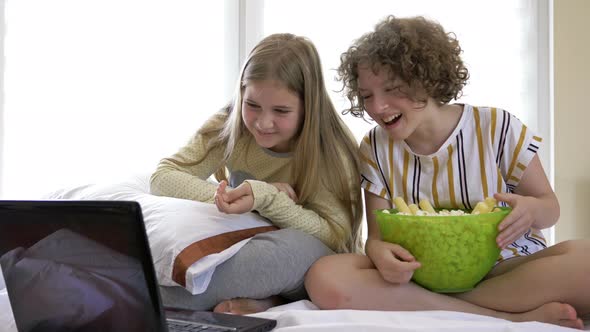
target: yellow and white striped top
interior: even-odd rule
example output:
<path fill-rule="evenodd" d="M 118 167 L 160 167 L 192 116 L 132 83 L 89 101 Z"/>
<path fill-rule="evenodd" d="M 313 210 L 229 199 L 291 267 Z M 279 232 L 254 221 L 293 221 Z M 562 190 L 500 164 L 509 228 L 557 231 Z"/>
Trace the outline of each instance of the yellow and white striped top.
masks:
<path fill-rule="evenodd" d="M 476 203 L 496 193 L 513 192 L 518 185 L 526 168 L 538 150 L 542 140 L 513 115 L 502 109 L 464 105 L 462 116 L 455 130 L 437 152 L 430 155 L 420 155 L 413 152 L 404 140 L 396 141 L 389 137 L 386 131 L 378 126 L 369 131 L 362 141 L 360 147 L 362 188 L 390 201 L 399 196 L 403 197 L 406 202 L 418 204 L 421 199 L 428 199 L 437 208 L 460 209 L 472 210 Z M 500 260 L 530 254 L 546 247 L 545 240 L 540 230 L 531 229 L 521 238 L 502 251 Z"/>

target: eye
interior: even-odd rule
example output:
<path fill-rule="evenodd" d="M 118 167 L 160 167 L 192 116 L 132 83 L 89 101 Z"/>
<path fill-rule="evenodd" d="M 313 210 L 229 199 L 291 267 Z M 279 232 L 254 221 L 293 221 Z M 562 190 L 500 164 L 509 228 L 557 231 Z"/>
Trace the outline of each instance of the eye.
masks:
<path fill-rule="evenodd" d="M 260 106 L 254 103 L 247 101 L 243 102 L 250 108 L 259 109 L 260 107 Z"/>
<path fill-rule="evenodd" d="M 288 114 L 290 111 L 291 110 L 281 109 L 276 108 L 278 109 L 274 109 L 274 111 L 280 114 Z"/>
<path fill-rule="evenodd" d="M 385 92 L 388 93 L 393 94 L 397 96 L 402 96 L 406 94 L 402 91 L 402 90 L 401 86 L 395 86 L 393 87 L 389 87 L 385 89 Z"/>
<path fill-rule="evenodd" d="M 371 98 L 373 96 L 371 95 L 362 95 L 359 97 L 363 100 L 367 100 Z"/>

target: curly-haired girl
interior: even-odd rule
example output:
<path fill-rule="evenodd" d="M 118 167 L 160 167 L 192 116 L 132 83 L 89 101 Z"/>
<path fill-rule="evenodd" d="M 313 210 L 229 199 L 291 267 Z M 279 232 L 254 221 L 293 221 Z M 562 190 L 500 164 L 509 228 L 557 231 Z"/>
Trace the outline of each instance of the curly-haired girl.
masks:
<path fill-rule="evenodd" d="M 361 169 L 361 184 L 364 189 L 369 234 L 366 243 L 367 256 L 348 254 L 325 257 L 317 261 L 307 274 L 306 286 L 312 300 L 321 308 L 341 308 L 387 310 L 451 310 L 492 316 L 517 321 L 538 321 L 571 327 L 584 327 L 578 316 L 590 313 L 590 261 L 583 256 L 590 248 L 589 241 L 567 241 L 548 248 L 540 230 L 555 225 L 559 215 L 559 205 L 536 153 L 542 140 L 511 114 L 501 109 L 448 103 L 460 97 L 469 75 L 460 55 L 461 49 L 454 35 L 447 33 L 439 24 L 421 17 L 401 18 L 390 16 L 377 25 L 374 31 L 361 37 L 342 55 L 339 73 L 351 104 L 350 112 L 358 117 L 368 114 L 378 125 L 365 136 L 360 147 Z M 511 205 L 512 211 L 499 225 L 497 244 L 502 250 L 496 266 L 472 291 L 446 295 L 431 292 L 410 281 L 414 271 L 422 266 L 412 254 L 399 245 L 382 241 L 373 210 L 393 208 L 393 198 L 402 197 L 412 204 L 426 198 L 439 208 L 472 209 L 476 203 L 492 195 L 503 205 Z"/>

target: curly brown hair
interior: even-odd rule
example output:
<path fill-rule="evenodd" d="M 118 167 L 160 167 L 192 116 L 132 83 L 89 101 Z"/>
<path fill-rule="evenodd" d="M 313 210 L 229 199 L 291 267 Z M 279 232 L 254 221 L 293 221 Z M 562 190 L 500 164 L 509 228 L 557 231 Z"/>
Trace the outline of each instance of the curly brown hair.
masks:
<path fill-rule="evenodd" d="M 390 70 L 392 80 L 399 78 L 409 86 L 412 99 L 426 102 L 418 97 L 418 92 L 424 93 L 438 102 L 444 104 L 460 97 L 469 77 L 469 73 L 460 56 L 462 50 L 454 33 L 446 33 L 442 26 L 436 22 L 428 20 L 423 17 L 400 18 L 390 15 L 377 24 L 374 31 L 366 34 L 356 40 L 348 50 L 341 55 L 341 64 L 337 71 L 345 93 L 351 104 L 351 109 L 344 110 L 359 118 L 364 116 L 364 103 L 359 93 L 357 84 L 359 64 L 367 65 L 377 74 L 378 69 L 384 66 Z"/>

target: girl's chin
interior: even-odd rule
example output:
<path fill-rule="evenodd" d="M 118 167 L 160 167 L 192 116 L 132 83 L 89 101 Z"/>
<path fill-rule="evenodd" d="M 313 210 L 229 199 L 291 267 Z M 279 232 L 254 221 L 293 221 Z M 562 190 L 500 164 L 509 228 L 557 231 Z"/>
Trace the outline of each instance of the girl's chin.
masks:
<path fill-rule="evenodd" d="M 405 140 L 408 136 L 407 134 L 400 130 L 396 129 L 391 129 L 385 128 L 387 133 L 389 137 L 395 140 Z"/>
<path fill-rule="evenodd" d="M 260 147 L 273 151 L 277 150 L 279 146 L 273 142 L 268 141 L 270 140 L 265 140 L 257 139 L 256 142 Z"/>
<path fill-rule="evenodd" d="M 382 127 L 388 134 L 391 138 L 398 140 L 403 140 L 407 138 L 409 136 L 405 127 L 401 121 L 388 125 L 382 123 Z"/>
<path fill-rule="evenodd" d="M 265 140 L 263 140 L 257 139 L 256 142 L 259 146 L 267 149 L 271 149 L 275 146 L 272 143 Z"/>

